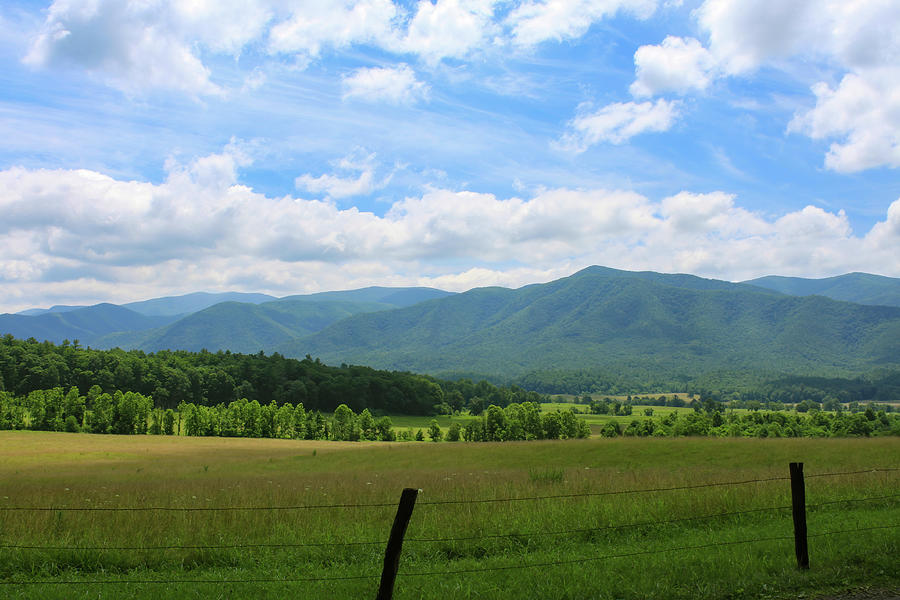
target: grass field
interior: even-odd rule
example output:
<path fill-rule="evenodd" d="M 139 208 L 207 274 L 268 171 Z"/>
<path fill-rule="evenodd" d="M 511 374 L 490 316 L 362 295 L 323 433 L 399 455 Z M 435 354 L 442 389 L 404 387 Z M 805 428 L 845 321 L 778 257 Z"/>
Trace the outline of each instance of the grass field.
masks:
<path fill-rule="evenodd" d="M 900 553 L 900 471 L 883 471 L 828 477 L 814 475 L 900 467 L 899 439 L 604 439 L 466 444 L 309 442 L 285 440 L 94 435 L 20 431 L 0 433 L 0 569 L 0 596 L 12 598 L 374 598 L 386 540 L 402 487 L 422 489 L 408 530 L 395 598 L 787 598 L 862 585 L 892 589 L 900 586 L 895 557 Z M 805 462 L 812 569 L 798 572 L 794 561 L 790 509 L 767 510 L 790 505 L 789 481 L 781 480 L 644 493 L 596 494 L 787 477 L 789 461 Z M 380 504 L 389 506 L 270 510 L 191 511 L 10 511 L 14 507 L 96 508 L 133 507 L 206 508 Z M 544 497 L 570 496 L 521 501 L 438 504 L 428 502 Z M 287 579 L 367 577 L 359 579 L 291 582 Z M 8 582 L 36 580 L 51 583 L 23 586 Z M 96 583 L 129 580 L 161 583 Z"/>

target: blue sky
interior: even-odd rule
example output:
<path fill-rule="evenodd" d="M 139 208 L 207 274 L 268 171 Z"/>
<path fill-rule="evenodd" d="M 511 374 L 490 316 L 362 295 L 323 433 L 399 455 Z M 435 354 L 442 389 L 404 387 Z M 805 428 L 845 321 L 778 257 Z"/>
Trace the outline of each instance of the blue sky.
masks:
<path fill-rule="evenodd" d="M 771 274 L 820 277 L 858 270 L 900 277 L 900 40 L 900 5 L 886 0 L 700 0 L 460 0 L 311 2 L 306 0 L 187 1 L 58 0 L 52 3 L 11 1 L 0 8 L 0 312 L 61 303 L 121 302 L 194 291 L 259 291 L 280 295 L 372 285 L 429 285 L 458 291 L 481 285 L 516 286 L 561 277 L 590 264 L 694 274 L 733 280 Z"/>

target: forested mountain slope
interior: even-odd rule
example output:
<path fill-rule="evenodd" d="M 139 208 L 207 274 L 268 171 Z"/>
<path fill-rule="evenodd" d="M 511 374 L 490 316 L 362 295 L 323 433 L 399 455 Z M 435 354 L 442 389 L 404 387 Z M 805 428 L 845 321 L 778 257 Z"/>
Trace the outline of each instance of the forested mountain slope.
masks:
<path fill-rule="evenodd" d="M 298 300 L 269 302 L 258 305 L 232 302 L 224 302 L 190 315 L 162 328 L 150 331 L 118 333 L 100 338 L 93 344 L 99 348 L 120 347 L 124 349 L 138 349 L 150 352 L 168 349 L 194 351 L 205 350 L 225 350 L 252 354 L 318 331 L 335 322 L 355 314 L 390 309 L 393 305 L 371 302 L 324 301 L 320 302 Z"/>
<path fill-rule="evenodd" d="M 0 314 L 0 333 L 7 333 L 19 338 L 27 339 L 32 337 L 40 341 L 47 340 L 58 343 L 66 339 L 77 340 L 83 345 L 91 344 L 99 338 L 112 332 L 127 330 L 139 332 L 159 327 L 171 322 L 173 317 L 157 316 L 153 317 L 142 315 L 126 308 L 111 304 L 98 304 L 98 305 L 61 312 L 47 312 L 32 316 L 20 314 Z"/>
<path fill-rule="evenodd" d="M 561 280 L 517 289 L 484 288 L 398 310 L 356 316 L 340 321 L 309 337 L 276 348 L 289 356 L 315 355 L 330 363 L 344 362 L 440 374 L 465 371 L 514 376 L 536 369 L 602 367 L 621 369 L 661 369 L 694 373 L 715 369 L 767 369 L 777 371 L 846 371 L 900 363 L 900 308 L 856 305 L 820 297 L 792 297 L 745 285 L 686 276 L 626 272 L 593 267 Z"/>
<path fill-rule="evenodd" d="M 37 309 L 14 315 L 0 315 L 0 334 L 9 333 L 16 337 L 61 342 L 66 339 L 78 339 L 81 344 L 104 348 L 118 347 L 151 351 L 167 349 L 178 350 L 226 350 L 251 353 L 269 349 L 295 338 L 309 335 L 339 320 L 358 313 L 405 307 L 427 299 L 447 297 L 453 293 L 431 288 L 414 287 L 408 288 L 371 287 L 362 289 L 291 296 L 279 300 L 265 294 L 223 293 L 219 294 L 197 293 L 130 303 L 129 308 L 108 304 L 91 307 L 58 307 L 46 310 Z M 242 301 L 223 301 L 229 298 Z"/>
<path fill-rule="evenodd" d="M 796 296 L 819 295 L 838 300 L 870 305 L 900 306 L 900 279 L 864 273 L 852 273 L 839 276 L 820 279 L 809 279 L 793 277 L 769 276 L 747 281 L 745 283 Z"/>

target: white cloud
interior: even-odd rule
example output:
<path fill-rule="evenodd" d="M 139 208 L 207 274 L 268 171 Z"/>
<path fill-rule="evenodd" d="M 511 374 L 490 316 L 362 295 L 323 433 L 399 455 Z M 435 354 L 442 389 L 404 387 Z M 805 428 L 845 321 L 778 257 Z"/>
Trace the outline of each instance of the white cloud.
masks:
<path fill-rule="evenodd" d="M 507 24 L 511 29 L 514 43 L 520 46 L 533 46 L 545 41 L 562 41 L 582 37 L 593 23 L 612 16 L 619 12 L 629 13 L 640 19 L 649 18 L 655 11 L 657 4 L 655 0 L 530 0 L 513 9 L 507 19 Z"/>
<path fill-rule="evenodd" d="M 408 26 L 406 34 L 398 44 L 400 50 L 417 54 L 431 64 L 435 64 L 444 58 L 461 58 L 467 55 L 472 49 L 483 46 L 487 41 L 491 33 L 498 30 L 492 21 L 494 6 L 498 0 L 438 0 L 434 3 L 430 0 L 420 0 L 417 5 L 415 14 Z"/>
<path fill-rule="evenodd" d="M 156 0 L 129 3 L 120 0 L 53 0 L 42 28 L 32 41 L 24 62 L 38 68 L 73 68 L 87 72 L 104 83 L 133 95 L 159 89 L 180 91 L 192 95 L 225 94 L 228 90 L 216 82 L 212 68 L 216 55 L 241 56 L 249 47 L 255 59 L 280 61 L 286 58 L 301 69 L 323 54 L 365 44 L 396 56 L 411 55 L 433 67 L 445 59 L 468 59 L 474 54 L 492 48 L 502 48 L 511 43 L 527 49 L 547 39 L 566 40 L 583 36 L 593 22 L 624 12 L 643 19 L 653 14 L 658 0 L 513 0 L 419 0 L 408 7 L 397 0 L 340 0 L 325 2 L 318 0 Z M 261 81 L 258 76 L 251 76 L 239 90 L 253 91 Z"/>
<path fill-rule="evenodd" d="M 247 43 L 261 34 L 270 14 L 259 2 L 213 1 L 133 3 L 116 0 L 96 0 L 88 3 L 71 0 L 57 0 L 48 8 L 45 22 L 24 60 L 34 67 L 80 68 L 114 87 L 132 94 L 156 88 L 176 90 L 192 94 L 220 94 L 223 90 L 210 80 L 210 71 L 199 58 L 195 44 L 200 44 L 213 51 L 235 54 Z"/>
<path fill-rule="evenodd" d="M 242 87 L 242 91 L 247 92 L 251 92 L 256 90 L 266 84 L 268 78 L 265 72 L 257 68 L 252 71 L 249 75 L 245 77 Z"/>
<path fill-rule="evenodd" d="M 840 82 L 837 86 L 821 81 L 812 86 L 817 105 L 796 115 L 788 131 L 802 132 L 815 139 L 834 140 L 825 158 L 825 166 L 839 172 L 854 172 L 881 166 L 900 167 L 900 46 L 900 3 L 883 0 L 798 0 L 790 2 L 779 0 L 706 0 L 695 13 L 701 28 L 708 36 L 708 53 L 696 70 L 684 69 L 699 52 L 687 53 L 683 49 L 665 48 L 665 42 L 650 54 L 642 47 L 635 56 L 637 79 L 631 89 L 638 96 L 670 90 L 682 92 L 692 87 L 703 89 L 710 74 L 747 76 L 764 65 L 780 66 L 791 61 L 810 61 L 833 71 Z M 682 88 L 675 86 L 680 73 L 689 73 Z M 657 68 L 650 81 L 646 72 L 648 61 Z"/>
<path fill-rule="evenodd" d="M 612 103 L 594 112 L 582 112 L 569 123 L 570 130 L 563 138 L 562 145 L 580 152 L 595 144 L 602 142 L 621 144 L 636 135 L 647 132 L 659 132 L 669 130 L 678 115 L 678 102 L 659 99 L 654 102 L 642 102 Z"/>
<path fill-rule="evenodd" d="M 885 252 L 892 256 L 896 257 L 898 247 L 900 247 L 900 198 L 889 206 L 886 219 L 876 224 L 866 236 L 866 241 L 873 249 L 877 249 Z"/>
<path fill-rule="evenodd" d="M 236 56 L 240 53 L 245 46 L 262 36 L 269 21 L 274 17 L 277 4 L 263 0 L 174 0 L 167 4 L 162 3 L 171 13 L 166 15 L 167 25 L 178 32 L 183 39 L 197 41 L 210 50 Z"/>
<path fill-rule="evenodd" d="M 342 78 L 344 90 L 343 99 L 358 99 L 370 102 L 387 102 L 393 104 L 409 104 L 421 99 L 426 99 L 430 88 L 424 83 L 416 79 L 415 73 L 407 64 L 402 64 L 397 67 L 391 68 L 361 68 Z"/>
<path fill-rule="evenodd" d="M 474 267 L 463 272 L 421 277 L 416 280 L 415 285 L 434 287 L 445 290 L 462 292 L 478 287 L 497 286 L 515 288 L 530 284 L 547 282 L 567 276 L 589 265 L 566 263 L 562 266 L 546 269 L 541 269 L 526 267 L 519 267 L 502 270 L 480 267 Z"/>
<path fill-rule="evenodd" d="M 819 83 L 812 88 L 818 102 L 814 108 L 802 114 L 798 114 L 788 126 L 788 130 L 805 133 L 814 139 L 840 139 L 831 145 L 825 159 L 825 166 L 839 172 L 855 172 L 879 166 L 900 167 L 900 66 L 865 72 L 865 76 L 851 73 L 843 77 L 837 88 L 832 89 L 827 83 Z"/>
<path fill-rule="evenodd" d="M 363 150 L 358 150 L 354 153 L 340 160 L 333 166 L 342 171 L 354 171 L 360 174 L 356 177 L 342 177 L 331 174 L 324 174 L 317 177 L 307 174 L 301 175 L 295 179 L 295 186 L 300 189 L 305 189 L 314 194 L 325 193 L 329 198 L 338 199 L 367 194 L 382 187 L 388 183 L 390 176 L 385 180 L 378 183 L 375 179 L 375 154 L 366 154 Z"/>
<path fill-rule="evenodd" d="M 634 233 L 648 230 L 654 226 L 653 211 L 646 199 L 637 194 L 622 191 L 557 189 L 543 191 L 528 201 L 517 198 L 499 199 L 492 195 L 467 191 L 432 190 L 420 197 L 410 198 L 395 203 L 385 218 L 398 226 L 395 239 L 398 244 L 398 251 L 412 258 L 434 258 L 460 256 L 470 259 L 504 261 L 518 255 L 523 262 L 554 260 L 576 253 L 598 235 L 616 237 L 623 233 Z"/>
<path fill-rule="evenodd" d="M 767 60 L 791 55 L 799 51 L 813 51 L 821 39 L 828 36 L 825 17 L 834 3 L 829 0 L 794 0 L 787 2 L 780 0 L 706 0 L 696 13 L 700 24 L 709 36 L 709 46 L 718 63 L 726 73 L 739 74 L 754 70 Z"/>
<path fill-rule="evenodd" d="M 399 17 L 398 8 L 389 0 L 343 0 L 324 2 L 317 0 L 299 0 L 291 3 L 290 16 L 272 27 L 268 37 L 269 51 L 279 53 L 297 53 L 313 57 L 318 56 L 324 47 L 339 48 L 361 43 L 384 45 L 394 36 L 392 22 Z"/>
<path fill-rule="evenodd" d="M 713 57 L 696 39 L 667 36 L 660 46 L 649 45 L 641 46 L 634 55 L 636 70 L 636 80 L 630 87 L 631 93 L 637 97 L 651 96 L 668 91 L 683 93 L 693 90 L 704 90 L 710 84 L 715 66 Z"/>
<path fill-rule="evenodd" d="M 86 170 L 34 170 L 17 167 L 0 171 L 0 275 L 5 291 L 0 310 L 18 310 L 29 306 L 106 300 L 125 301 L 187 291 L 238 289 L 285 294 L 377 284 L 414 285 L 427 282 L 456 289 L 487 284 L 517 285 L 561 276 L 591 263 L 623 268 L 692 273 L 735 280 L 767 274 L 822 276 L 857 270 L 900 276 L 900 199 L 892 204 L 883 220 L 861 236 L 853 233 L 845 214 L 811 206 L 773 218 L 741 208 L 733 196 L 720 192 L 701 194 L 684 192 L 656 201 L 634 192 L 596 189 L 549 189 L 527 198 L 500 198 L 484 193 L 435 189 L 397 202 L 382 216 L 328 202 L 291 197 L 269 198 L 237 183 L 236 169 L 248 161 L 232 144 L 224 152 L 183 164 L 169 164 L 169 177 L 160 184 L 120 180 Z M 365 162 L 355 155 L 345 161 L 347 167 Z"/>
<path fill-rule="evenodd" d="M 765 221 L 749 212 L 734 205 L 734 195 L 718 192 L 703 194 L 696 194 L 688 192 L 682 192 L 662 200 L 659 213 L 665 221 L 668 229 L 673 235 L 686 234 L 708 234 L 712 232 L 719 236 L 728 237 L 754 235 L 764 232 L 767 227 Z"/>

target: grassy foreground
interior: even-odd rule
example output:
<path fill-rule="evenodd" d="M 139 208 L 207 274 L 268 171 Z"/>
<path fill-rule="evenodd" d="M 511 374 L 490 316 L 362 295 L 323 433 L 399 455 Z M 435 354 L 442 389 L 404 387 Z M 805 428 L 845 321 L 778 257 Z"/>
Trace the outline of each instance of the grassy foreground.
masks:
<path fill-rule="evenodd" d="M 375 597 L 386 540 L 402 487 L 422 489 L 407 535 L 394 597 L 522 598 L 787 598 L 862 585 L 900 588 L 895 559 L 900 553 L 900 471 L 821 477 L 817 474 L 900 467 L 900 439 L 854 439 L 604 439 L 466 444 L 309 442 L 286 440 L 94 435 L 17 431 L 0 433 L 0 507 L 102 508 L 151 506 L 176 508 L 388 504 L 376 507 L 235 511 L 0 511 L 0 596 L 12 598 L 268 598 Z M 802 573 L 795 568 L 792 538 L 792 529 L 790 510 L 757 510 L 791 505 L 788 480 L 646 493 L 581 495 L 786 477 L 791 460 L 806 463 L 811 569 Z M 440 501 L 562 496 L 570 497 L 502 502 L 427 504 Z M 35 580 L 57 583 L 21 586 L 8 583 Z M 127 580 L 162 583 L 95 583 Z M 331 580 L 286 582 L 311 577 Z"/>

